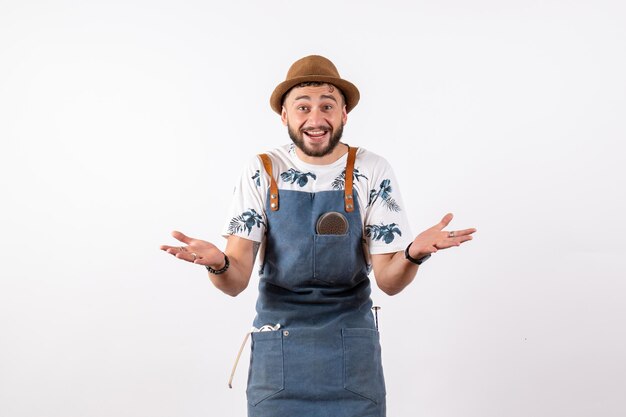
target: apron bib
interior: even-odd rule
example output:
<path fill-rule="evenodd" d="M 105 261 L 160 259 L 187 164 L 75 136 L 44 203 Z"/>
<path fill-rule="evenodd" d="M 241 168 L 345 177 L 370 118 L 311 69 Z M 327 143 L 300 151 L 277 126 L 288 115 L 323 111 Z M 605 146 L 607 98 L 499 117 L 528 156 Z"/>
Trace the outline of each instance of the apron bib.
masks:
<path fill-rule="evenodd" d="M 382 370 L 379 337 L 371 310 L 369 271 L 362 245 L 363 229 L 357 195 L 352 188 L 352 175 L 357 148 L 350 148 L 346 169 L 345 189 L 313 193 L 290 190 L 278 190 L 267 154 L 261 157 L 272 182 L 268 191 L 266 240 L 264 259 L 259 275 L 259 295 L 256 307 L 255 327 L 280 324 L 280 330 L 252 333 L 252 347 L 247 392 L 249 417 L 385 417 L 385 386 Z M 346 234 L 319 234 L 316 227 L 320 216 L 330 212 L 340 213 L 348 223 Z"/>

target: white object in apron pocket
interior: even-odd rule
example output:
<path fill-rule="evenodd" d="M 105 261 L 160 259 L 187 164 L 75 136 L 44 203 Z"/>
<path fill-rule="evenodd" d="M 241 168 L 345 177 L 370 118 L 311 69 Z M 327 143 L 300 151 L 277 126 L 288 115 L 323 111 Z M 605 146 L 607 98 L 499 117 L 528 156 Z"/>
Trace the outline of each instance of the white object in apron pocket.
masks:
<path fill-rule="evenodd" d="M 368 399 L 377 404 L 384 399 L 386 392 L 381 361 L 381 350 L 379 342 L 379 334 L 376 330 L 363 328 L 348 328 L 342 330 L 343 345 L 344 351 L 344 388 L 352 392 Z"/>
<path fill-rule="evenodd" d="M 282 338 L 282 331 L 265 331 L 252 333 L 252 342 L 251 361 L 248 378 L 247 395 L 248 401 L 251 405 L 255 406 L 264 400 L 284 389 L 283 349 Z"/>
<path fill-rule="evenodd" d="M 340 235 L 322 235 L 316 234 L 314 237 L 314 260 L 313 264 L 314 268 L 313 278 L 317 280 L 332 284 L 343 283 L 348 283 L 352 280 L 354 273 L 353 269 L 354 267 L 353 254 L 351 254 L 350 238 L 350 234 Z"/>

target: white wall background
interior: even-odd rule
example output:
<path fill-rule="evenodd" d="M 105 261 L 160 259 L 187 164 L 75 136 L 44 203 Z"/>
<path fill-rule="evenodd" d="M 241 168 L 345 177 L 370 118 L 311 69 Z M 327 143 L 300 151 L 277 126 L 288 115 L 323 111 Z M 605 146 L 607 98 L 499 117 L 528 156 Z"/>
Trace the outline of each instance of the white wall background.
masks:
<path fill-rule="evenodd" d="M 233 299 L 214 289 L 200 267 L 181 263 L 157 249 L 175 229 L 222 244 L 219 234 L 237 175 L 252 154 L 289 142 L 286 133 L 268 104 L 269 95 L 294 60 L 312 53 L 327 55 L 361 91 L 362 99 L 346 126 L 345 141 L 385 155 L 395 165 L 415 233 L 435 223 L 448 211 L 455 213 L 452 228 L 478 227 L 474 242 L 436 255 L 423 267 L 414 283 L 396 298 L 374 291 L 375 302 L 383 306 L 380 317 L 390 416 L 467 417 L 620 417 L 626 415 L 626 322 L 624 246 L 626 205 L 624 155 L 626 96 L 626 6 L 619 0 L 569 1 L 315 1 L 36 1 L 0 0 L 0 228 L 0 415 L 4 417 L 96 417 L 245 416 L 246 356 L 232 391 L 225 385 L 237 348 L 253 317 L 257 277 L 245 293 Z"/>

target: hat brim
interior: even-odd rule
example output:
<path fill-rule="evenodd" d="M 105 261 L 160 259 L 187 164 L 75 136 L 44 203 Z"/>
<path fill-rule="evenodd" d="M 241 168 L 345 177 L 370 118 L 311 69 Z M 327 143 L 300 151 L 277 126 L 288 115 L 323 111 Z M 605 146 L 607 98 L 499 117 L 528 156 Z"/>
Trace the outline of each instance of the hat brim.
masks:
<path fill-rule="evenodd" d="M 357 104 L 360 98 L 360 94 L 355 85 L 346 80 L 330 76 L 314 75 L 307 75 L 305 76 L 295 77 L 285 81 L 278 85 L 273 92 L 270 99 L 270 103 L 271 107 L 276 113 L 281 114 L 283 97 L 290 89 L 299 84 L 305 82 L 322 82 L 331 84 L 340 89 L 345 99 L 346 112 L 350 112 Z"/>

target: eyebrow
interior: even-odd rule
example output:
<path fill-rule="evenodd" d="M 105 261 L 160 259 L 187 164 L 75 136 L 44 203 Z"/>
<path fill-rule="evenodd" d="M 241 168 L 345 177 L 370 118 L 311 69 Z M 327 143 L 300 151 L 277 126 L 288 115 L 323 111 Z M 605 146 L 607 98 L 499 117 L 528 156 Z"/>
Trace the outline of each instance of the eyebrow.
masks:
<path fill-rule="evenodd" d="M 303 96 L 298 96 L 294 98 L 294 101 L 301 100 L 311 100 L 311 97 L 306 95 L 301 95 Z M 321 95 L 320 98 L 325 99 L 330 99 L 337 103 L 337 101 L 335 97 L 331 95 Z"/>
<path fill-rule="evenodd" d="M 337 102 L 337 101 L 335 97 L 331 95 L 321 95 L 321 98 L 325 98 L 333 100 L 336 104 Z"/>

